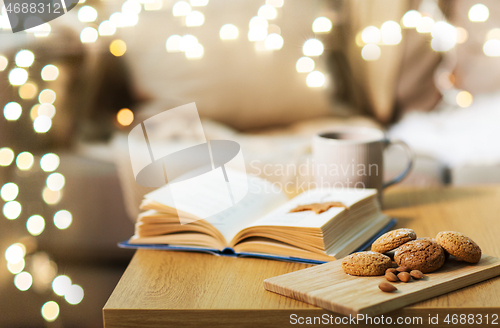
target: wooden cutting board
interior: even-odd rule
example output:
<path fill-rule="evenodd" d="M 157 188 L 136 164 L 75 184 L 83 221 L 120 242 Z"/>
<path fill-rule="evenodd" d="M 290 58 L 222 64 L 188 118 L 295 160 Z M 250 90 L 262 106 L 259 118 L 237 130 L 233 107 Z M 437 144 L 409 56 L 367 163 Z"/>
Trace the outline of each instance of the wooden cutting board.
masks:
<path fill-rule="evenodd" d="M 373 316 L 378 315 L 468 286 L 500 275 L 500 259 L 491 256 L 483 255 L 479 263 L 473 265 L 450 258 L 437 272 L 427 274 L 423 280 L 413 280 L 408 283 L 392 283 L 399 289 L 395 292 L 391 293 L 382 292 L 377 286 L 385 280 L 384 276 L 368 277 L 351 276 L 344 273 L 341 267 L 342 260 L 335 261 L 264 280 L 264 286 L 267 290 L 305 302 L 332 311 L 345 315 L 365 314 Z"/>

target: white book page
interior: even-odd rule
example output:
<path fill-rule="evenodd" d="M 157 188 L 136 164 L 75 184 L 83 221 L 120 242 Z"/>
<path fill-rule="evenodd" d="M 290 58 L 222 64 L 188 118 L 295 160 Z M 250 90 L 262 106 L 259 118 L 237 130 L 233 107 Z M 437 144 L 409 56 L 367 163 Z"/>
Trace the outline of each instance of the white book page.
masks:
<path fill-rule="evenodd" d="M 172 194 L 175 190 L 168 185 L 160 188 L 146 195 L 144 197 L 164 205 L 196 216 L 204 219 L 218 229 L 229 244 L 236 233 L 253 222 L 287 201 L 286 194 L 271 189 L 271 183 L 266 180 L 256 177 L 234 170 L 226 169 L 231 176 L 233 182 L 244 179 L 248 180 L 248 193 L 244 198 L 234 205 L 231 205 L 227 187 L 215 188 L 212 179 L 198 179 L 197 183 L 192 185 L 189 197 L 183 197 L 181 202 L 175 199 Z M 239 184 L 233 183 L 230 187 L 234 188 Z M 214 175 L 218 173 L 217 170 L 212 170 Z M 185 193 L 188 189 L 184 188 Z M 221 211 L 220 212 L 220 208 L 225 208 Z"/>
<path fill-rule="evenodd" d="M 333 207 L 323 213 L 317 214 L 312 211 L 307 211 L 290 213 L 291 210 L 300 205 L 304 205 L 316 203 L 331 202 L 340 202 L 349 207 L 362 200 L 377 193 L 375 189 L 340 189 L 331 188 L 329 189 L 315 189 L 307 191 L 294 198 L 258 220 L 254 221 L 250 226 L 282 226 L 312 228 L 320 228 L 326 223 L 345 210 L 343 207 Z"/>

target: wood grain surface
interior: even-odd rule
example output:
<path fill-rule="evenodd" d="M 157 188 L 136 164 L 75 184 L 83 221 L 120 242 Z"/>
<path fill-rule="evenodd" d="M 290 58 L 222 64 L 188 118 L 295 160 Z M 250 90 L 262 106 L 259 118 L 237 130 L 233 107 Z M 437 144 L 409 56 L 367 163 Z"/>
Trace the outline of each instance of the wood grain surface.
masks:
<path fill-rule="evenodd" d="M 262 287 L 265 279 L 306 268 L 312 265 L 245 258 L 230 258 L 218 257 L 207 254 L 138 250 L 103 310 L 105 327 L 152 327 L 179 326 L 192 327 L 204 325 L 211 327 L 236 326 L 241 327 L 272 327 L 290 325 L 290 314 L 305 316 L 335 315 L 335 314 L 302 302 L 267 291 Z M 418 236 L 434 236 L 441 230 L 456 230 L 464 233 L 480 244 L 483 253 L 500 258 L 500 186 L 493 187 L 417 189 L 398 188 L 390 189 L 385 196 L 384 213 L 399 219 L 396 228 L 407 227 L 414 229 Z M 423 316 L 467 313 L 500 314 L 500 278 L 493 279 L 415 304 L 390 313 L 392 317 L 419 315 Z M 450 327 L 443 324 L 432 327 Z"/>
<path fill-rule="evenodd" d="M 407 282 L 392 283 L 398 290 L 391 293 L 382 292 L 378 287 L 380 283 L 387 282 L 384 276 L 368 277 L 351 276 L 343 272 L 340 260 L 271 278 L 264 280 L 264 286 L 267 290 L 321 307 L 345 315 L 356 315 L 360 313 L 372 316 L 383 314 L 400 308 L 409 305 L 483 281 L 500 275 L 500 258 L 483 255 L 479 263 L 473 265 L 450 258 L 441 269 L 435 272 L 426 274 L 424 279 Z"/>

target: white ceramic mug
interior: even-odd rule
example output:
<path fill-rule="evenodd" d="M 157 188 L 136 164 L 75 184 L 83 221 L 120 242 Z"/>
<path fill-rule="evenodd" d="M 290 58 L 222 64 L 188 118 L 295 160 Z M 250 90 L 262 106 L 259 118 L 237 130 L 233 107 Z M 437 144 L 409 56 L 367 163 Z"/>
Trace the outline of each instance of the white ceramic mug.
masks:
<path fill-rule="evenodd" d="M 333 129 L 313 136 L 313 173 L 318 187 L 359 188 L 374 188 L 378 190 L 380 203 L 382 199 L 382 189 L 399 182 L 406 177 L 412 168 L 414 155 L 408 145 L 401 140 L 388 140 L 382 131 L 374 128 L 346 127 Z M 383 150 L 390 145 L 399 145 L 403 147 L 408 157 L 408 164 L 403 172 L 390 181 L 384 182 L 383 177 Z"/>

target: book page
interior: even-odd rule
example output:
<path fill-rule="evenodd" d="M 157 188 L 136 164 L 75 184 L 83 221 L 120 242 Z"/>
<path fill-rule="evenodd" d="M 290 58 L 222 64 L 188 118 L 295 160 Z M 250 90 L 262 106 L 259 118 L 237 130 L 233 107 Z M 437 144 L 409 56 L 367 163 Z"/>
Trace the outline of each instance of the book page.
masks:
<path fill-rule="evenodd" d="M 174 190 L 168 185 L 151 192 L 144 197 L 164 205 L 196 216 L 204 219 L 218 229 L 228 242 L 235 236 L 238 231 L 245 227 L 287 201 L 287 197 L 281 192 L 272 191 L 271 183 L 266 180 L 256 177 L 234 170 L 226 169 L 233 182 L 241 181 L 246 178 L 247 184 L 239 183 L 232 183 L 230 187 L 234 190 L 239 185 L 244 185 L 248 186 L 248 192 L 245 197 L 233 206 L 227 188 L 218 187 L 214 188 L 213 179 L 219 178 L 217 170 L 213 170 L 207 178 L 190 181 L 189 197 L 183 197 L 181 202 L 173 196 Z M 220 212 L 219 208 L 226 208 Z M 185 193 L 188 189 L 184 188 Z"/>
<path fill-rule="evenodd" d="M 328 189 L 315 189 L 304 192 L 258 220 L 253 222 L 248 226 L 281 226 L 311 228 L 320 228 L 329 221 L 345 210 L 343 207 L 333 207 L 323 213 L 317 214 L 312 211 L 307 211 L 290 213 L 291 210 L 300 205 L 304 205 L 316 203 L 331 202 L 340 202 L 349 207 L 362 200 L 371 196 L 376 195 L 376 189 L 341 189 L 330 188 Z"/>

